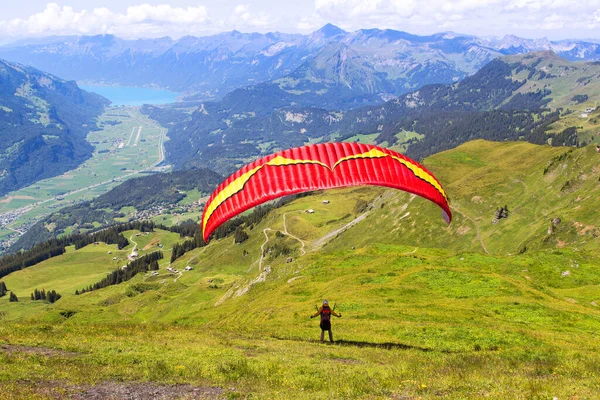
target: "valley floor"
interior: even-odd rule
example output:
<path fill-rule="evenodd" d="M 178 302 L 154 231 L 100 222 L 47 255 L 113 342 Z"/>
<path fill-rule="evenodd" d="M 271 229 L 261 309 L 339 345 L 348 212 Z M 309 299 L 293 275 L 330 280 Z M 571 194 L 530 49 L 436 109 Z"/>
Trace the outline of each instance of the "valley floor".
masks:
<path fill-rule="evenodd" d="M 150 170 L 164 160 L 163 144 L 166 137 L 166 130 L 140 113 L 138 107 L 110 107 L 99 117 L 98 122 L 103 128 L 98 131 L 91 131 L 86 138 L 95 148 L 91 158 L 78 167 L 59 176 L 42 180 L 27 187 L 11 193 L 0 200 L 0 252 L 7 248 L 36 222 L 45 216 L 64 207 L 92 199 L 106 192 L 118 184 L 130 178 L 137 176 L 140 172 Z"/>

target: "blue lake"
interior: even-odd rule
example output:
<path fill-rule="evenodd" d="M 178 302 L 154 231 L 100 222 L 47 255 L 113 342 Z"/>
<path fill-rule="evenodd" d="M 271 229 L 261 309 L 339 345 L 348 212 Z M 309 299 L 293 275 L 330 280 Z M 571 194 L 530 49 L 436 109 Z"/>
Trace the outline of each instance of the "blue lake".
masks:
<path fill-rule="evenodd" d="M 87 91 L 96 93 L 110 100 L 114 106 L 139 106 L 145 104 L 166 104 L 176 102 L 176 97 L 181 94 L 166 90 L 146 88 L 121 86 L 107 86 L 85 85 L 79 85 L 80 88 Z"/>

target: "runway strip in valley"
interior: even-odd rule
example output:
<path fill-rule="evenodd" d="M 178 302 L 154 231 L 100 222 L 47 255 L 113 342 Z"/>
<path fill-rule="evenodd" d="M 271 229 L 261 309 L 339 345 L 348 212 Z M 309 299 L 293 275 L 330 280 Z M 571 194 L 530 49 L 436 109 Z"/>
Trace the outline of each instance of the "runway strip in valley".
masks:
<path fill-rule="evenodd" d="M 132 130 L 130 136 L 126 145 L 126 146 L 130 146 L 131 141 L 133 137 L 135 129 L 135 125 L 133 128 L 132 126 Z"/>
<path fill-rule="evenodd" d="M 142 125 L 140 125 L 138 129 L 137 135 L 134 143 L 133 146 L 137 146 L 139 141 L 142 129 Z"/>

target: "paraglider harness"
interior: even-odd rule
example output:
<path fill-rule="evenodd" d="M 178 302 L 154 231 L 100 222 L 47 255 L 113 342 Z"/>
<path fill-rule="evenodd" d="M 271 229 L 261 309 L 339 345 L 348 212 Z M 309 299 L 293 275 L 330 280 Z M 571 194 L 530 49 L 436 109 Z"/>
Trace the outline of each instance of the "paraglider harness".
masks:
<path fill-rule="evenodd" d="M 332 310 L 329 306 L 330 305 L 323 305 L 321 310 L 320 311 L 320 328 L 325 331 L 331 330 L 331 314 L 333 310 L 334 312 L 336 304 L 335 304 Z M 319 309 L 317 305 L 317 309 L 319 312 Z"/>

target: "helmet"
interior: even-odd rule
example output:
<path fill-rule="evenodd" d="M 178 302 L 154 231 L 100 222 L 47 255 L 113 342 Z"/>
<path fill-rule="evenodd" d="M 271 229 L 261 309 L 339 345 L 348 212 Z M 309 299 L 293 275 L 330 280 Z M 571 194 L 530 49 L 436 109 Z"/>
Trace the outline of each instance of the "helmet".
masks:
<path fill-rule="evenodd" d="M 328 305 L 328 301 L 326 300 L 324 300 L 323 303 L 323 305 Z"/>

